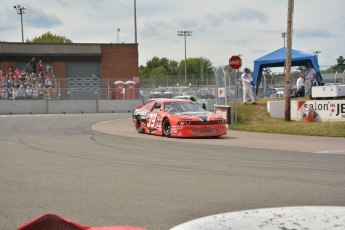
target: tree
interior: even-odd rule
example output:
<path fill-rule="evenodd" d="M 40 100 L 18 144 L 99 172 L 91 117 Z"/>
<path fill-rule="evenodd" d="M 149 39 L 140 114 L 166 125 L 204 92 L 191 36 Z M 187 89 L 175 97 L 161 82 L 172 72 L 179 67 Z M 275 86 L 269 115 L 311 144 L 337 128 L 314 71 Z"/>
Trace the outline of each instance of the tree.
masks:
<path fill-rule="evenodd" d="M 337 58 L 337 65 L 345 65 L 345 60 L 343 56 L 339 56 L 339 58 Z"/>
<path fill-rule="evenodd" d="M 146 66 L 141 65 L 139 68 L 139 76 L 143 77 L 144 79 L 149 81 L 153 81 L 159 85 L 159 81 L 166 84 L 172 84 L 175 82 L 181 82 L 181 78 L 184 74 L 184 60 L 179 62 L 165 58 L 160 58 L 155 56 L 150 60 L 146 62 Z M 196 84 L 205 84 L 209 82 L 214 76 L 212 64 L 209 59 L 202 57 L 197 58 L 187 58 L 187 73 L 189 77 L 189 82 Z"/>
<path fill-rule="evenodd" d="M 190 74 L 201 75 L 201 73 L 208 74 L 209 74 L 213 73 L 212 64 L 209 59 L 207 59 L 203 57 L 198 57 L 200 58 L 188 58 L 187 61 L 187 71 L 188 75 Z M 183 59 L 179 64 L 179 71 L 180 73 L 184 73 L 184 65 L 185 61 Z"/>
<path fill-rule="evenodd" d="M 337 63 L 336 65 L 333 65 L 329 68 L 321 71 L 321 73 L 333 73 L 337 71 L 339 72 L 343 72 L 345 69 L 345 60 L 343 56 L 338 56 L 340 57 L 336 59 Z"/>
<path fill-rule="evenodd" d="M 197 81 L 199 82 L 197 83 L 201 83 L 207 79 L 210 79 L 207 77 L 212 76 L 214 76 L 212 65 L 211 61 L 209 59 L 202 57 L 198 57 L 200 58 L 188 58 L 187 61 L 187 74 L 188 76 L 192 76 L 192 80 Z M 180 61 L 178 69 L 180 74 L 184 74 L 185 68 L 185 61 L 183 60 L 181 61 Z"/>
<path fill-rule="evenodd" d="M 296 69 L 298 72 L 303 73 L 306 71 L 306 66 L 297 66 Z"/>
<path fill-rule="evenodd" d="M 178 72 L 178 62 L 173 60 L 170 60 L 164 57 L 165 58 L 160 58 L 155 56 L 150 60 L 146 62 L 146 66 L 141 65 L 139 69 L 139 70 L 141 76 L 148 77 L 154 73 L 157 76 L 176 75 Z M 158 69 L 160 70 L 155 70 Z"/>
<path fill-rule="evenodd" d="M 42 36 L 35 37 L 31 40 L 27 39 L 26 42 L 29 43 L 73 43 L 72 40 L 69 39 L 64 36 L 60 36 L 55 34 L 52 34 L 49 30 L 47 33 L 40 35 Z"/>
<path fill-rule="evenodd" d="M 343 71 L 345 70 L 345 60 L 343 56 L 339 56 L 339 58 L 337 58 L 337 63 L 336 68 L 337 70 L 342 72 Z"/>

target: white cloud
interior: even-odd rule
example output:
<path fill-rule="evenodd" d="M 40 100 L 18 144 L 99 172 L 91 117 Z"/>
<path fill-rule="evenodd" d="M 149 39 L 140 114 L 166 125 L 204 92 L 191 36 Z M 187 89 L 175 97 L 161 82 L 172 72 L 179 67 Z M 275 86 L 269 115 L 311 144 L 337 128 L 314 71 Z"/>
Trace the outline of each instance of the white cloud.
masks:
<path fill-rule="evenodd" d="M 253 69 L 253 61 L 258 58 L 283 46 L 283 41 L 281 33 L 285 31 L 287 26 L 287 0 L 248 0 L 244 1 L 226 0 L 200 0 L 196 1 L 186 0 L 142 0 L 137 2 L 137 22 L 139 50 L 139 63 L 144 64 L 154 56 L 165 57 L 169 59 L 180 60 L 184 59 L 184 38 L 176 36 L 178 30 L 193 30 L 193 36 L 187 38 L 187 57 L 205 57 L 209 59 L 216 65 L 226 65 L 230 56 L 242 53 L 243 65 Z M 70 38 L 74 43 L 116 43 L 117 28 L 120 28 L 120 42 L 129 43 L 134 43 L 134 10 L 133 1 L 125 0 L 51 0 L 43 3 L 38 0 L 32 0 L 21 4 L 27 8 L 27 13 L 23 15 L 25 38 L 32 38 L 40 35 L 48 31 Z M 343 29 L 345 24 L 342 0 L 333 0 L 331 5 L 328 1 L 312 0 L 295 1 L 293 27 L 293 48 L 307 52 L 318 50 L 323 51 L 319 55 L 320 66 L 334 65 L 339 56 L 345 56 L 344 41 L 345 33 Z M 2 41 L 21 42 L 20 17 L 13 8 L 13 3 L 4 0 L 0 0 L 2 6 L 0 10 L 0 35 Z"/>

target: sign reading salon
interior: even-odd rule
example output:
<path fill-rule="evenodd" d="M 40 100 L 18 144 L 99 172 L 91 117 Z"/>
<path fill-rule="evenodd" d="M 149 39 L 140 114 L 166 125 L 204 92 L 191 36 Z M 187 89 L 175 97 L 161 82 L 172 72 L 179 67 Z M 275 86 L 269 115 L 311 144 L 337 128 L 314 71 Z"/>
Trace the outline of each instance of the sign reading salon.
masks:
<path fill-rule="evenodd" d="M 306 113 L 311 110 L 315 110 L 314 111 L 315 120 L 322 121 L 341 121 L 345 122 L 345 100 L 311 100 L 309 101 L 297 101 L 297 120 L 301 120 Z"/>

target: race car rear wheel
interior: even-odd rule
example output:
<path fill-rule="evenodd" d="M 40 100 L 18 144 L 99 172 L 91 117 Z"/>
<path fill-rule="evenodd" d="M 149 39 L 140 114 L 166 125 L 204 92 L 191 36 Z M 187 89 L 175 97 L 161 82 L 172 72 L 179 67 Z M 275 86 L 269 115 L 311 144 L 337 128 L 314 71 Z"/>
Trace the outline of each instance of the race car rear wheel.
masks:
<path fill-rule="evenodd" d="M 138 116 L 136 118 L 136 129 L 138 133 L 143 133 L 144 131 L 144 130 L 141 125 L 141 118 L 142 117 Z"/>
<path fill-rule="evenodd" d="M 171 128 L 170 123 L 168 119 L 164 119 L 162 126 L 163 135 L 166 137 L 170 137 L 171 133 Z"/>

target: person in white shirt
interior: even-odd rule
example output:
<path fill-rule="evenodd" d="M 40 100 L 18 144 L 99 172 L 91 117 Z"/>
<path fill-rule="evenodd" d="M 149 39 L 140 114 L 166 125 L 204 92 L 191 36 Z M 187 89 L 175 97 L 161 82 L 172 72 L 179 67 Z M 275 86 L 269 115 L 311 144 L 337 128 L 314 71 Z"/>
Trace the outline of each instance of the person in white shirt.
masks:
<path fill-rule="evenodd" d="M 311 94 L 311 89 L 313 81 L 316 80 L 316 72 L 314 68 L 312 67 L 311 63 L 307 63 L 307 69 L 305 75 L 305 80 L 304 84 L 305 90 L 305 94 L 306 96 L 310 96 Z"/>
<path fill-rule="evenodd" d="M 253 86 L 253 79 L 251 75 L 250 76 L 250 72 L 249 68 L 245 68 L 243 73 L 241 76 L 242 83 L 243 89 L 243 103 L 246 105 L 248 101 L 248 97 L 246 96 L 249 96 L 251 100 L 253 105 L 257 104 L 253 95 L 252 84 Z"/>
<path fill-rule="evenodd" d="M 304 97 L 305 90 L 304 89 L 304 78 L 305 80 L 304 74 L 300 74 L 300 76 L 297 80 L 296 84 L 297 88 L 296 95 L 298 97 Z"/>

